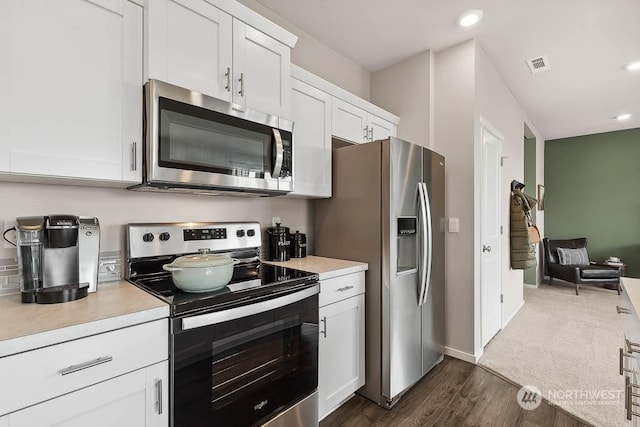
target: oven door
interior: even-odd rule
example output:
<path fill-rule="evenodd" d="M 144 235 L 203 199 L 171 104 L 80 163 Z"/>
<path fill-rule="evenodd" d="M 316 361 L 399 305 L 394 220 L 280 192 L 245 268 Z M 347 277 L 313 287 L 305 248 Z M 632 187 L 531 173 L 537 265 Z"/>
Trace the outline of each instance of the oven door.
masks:
<path fill-rule="evenodd" d="M 284 192 L 292 190 L 292 123 L 270 115 L 250 110 L 242 110 L 233 104 L 151 79 L 145 86 L 146 98 L 147 136 L 145 142 L 147 161 L 147 182 L 189 185 L 236 190 L 254 190 L 266 192 Z"/>
<path fill-rule="evenodd" d="M 318 349 L 318 283 L 304 289 L 271 299 L 222 311 L 174 320 L 172 372 L 172 411 L 173 426 L 249 426 L 260 425 L 310 395 L 317 389 Z"/>

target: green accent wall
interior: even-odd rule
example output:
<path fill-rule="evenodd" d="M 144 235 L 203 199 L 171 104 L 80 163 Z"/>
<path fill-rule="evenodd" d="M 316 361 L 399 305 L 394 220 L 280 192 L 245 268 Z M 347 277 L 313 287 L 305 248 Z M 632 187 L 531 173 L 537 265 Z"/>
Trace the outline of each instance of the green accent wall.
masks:
<path fill-rule="evenodd" d="M 536 164 L 536 142 L 535 138 L 524 138 L 524 183 L 525 185 L 524 192 L 537 199 Z M 536 285 L 537 268 L 533 267 L 524 270 L 524 284 Z M 537 207 L 532 208 L 532 218 L 535 223 L 536 219 Z"/>
<path fill-rule="evenodd" d="M 588 237 L 588 252 L 591 261 L 603 261 L 610 256 L 617 256 L 627 265 L 626 276 L 640 277 L 640 128 L 628 130 L 546 141 L 545 146 L 545 236 L 551 239 Z"/>

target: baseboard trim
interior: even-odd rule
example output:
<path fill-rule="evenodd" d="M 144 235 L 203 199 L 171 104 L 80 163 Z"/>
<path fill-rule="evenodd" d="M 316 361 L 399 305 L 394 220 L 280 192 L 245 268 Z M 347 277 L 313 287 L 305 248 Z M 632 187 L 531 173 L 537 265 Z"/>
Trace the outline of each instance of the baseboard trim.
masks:
<path fill-rule="evenodd" d="M 505 322 L 503 323 L 502 328 L 501 330 L 505 328 L 513 319 L 515 316 L 522 308 L 525 304 L 524 298 L 521 302 L 521 303 L 519 306 Z"/>
<path fill-rule="evenodd" d="M 453 357 L 464 361 L 469 363 L 476 364 L 480 358 L 468 353 L 455 349 L 445 346 L 445 355 Z"/>

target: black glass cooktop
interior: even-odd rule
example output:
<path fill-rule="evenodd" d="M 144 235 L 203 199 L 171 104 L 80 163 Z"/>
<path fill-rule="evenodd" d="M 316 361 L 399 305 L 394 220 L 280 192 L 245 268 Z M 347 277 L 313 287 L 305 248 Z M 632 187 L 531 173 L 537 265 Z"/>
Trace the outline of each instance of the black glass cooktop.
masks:
<path fill-rule="evenodd" d="M 215 311 L 252 303 L 265 299 L 269 299 L 281 294 L 285 294 L 296 291 L 318 281 L 318 275 L 294 269 L 255 262 L 251 264 L 239 265 L 234 268 L 234 274 L 230 284 L 217 291 L 201 293 L 191 293 L 180 290 L 174 285 L 171 274 L 148 274 L 130 279 L 131 282 L 170 304 L 172 317 L 206 311 Z"/>

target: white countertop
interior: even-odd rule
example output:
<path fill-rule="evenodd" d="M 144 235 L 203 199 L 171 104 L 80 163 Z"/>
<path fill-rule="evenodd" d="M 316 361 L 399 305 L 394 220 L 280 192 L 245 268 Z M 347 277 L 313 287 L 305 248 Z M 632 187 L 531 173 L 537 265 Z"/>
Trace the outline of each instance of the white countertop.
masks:
<path fill-rule="evenodd" d="M 19 294 L 0 297 L 0 357 L 91 335 L 163 318 L 169 317 L 169 305 L 124 280 L 115 282 L 99 284 L 97 292 L 91 293 L 85 298 L 67 303 L 53 304 L 23 304 Z"/>
<path fill-rule="evenodd" d="M 320 281 L 335 277 L 368 270 L 368 264 L 360 262 L 336 259 L 322 257 L 310 255 L 304 258 L 293 258 L 288 261 L 283 262 L 267 261 L 262 261 L 268 264 L 277 265 L 319 274 Z"/>
<path fill-rule="evenodd" d="M 627 277 L 621 277 L 622 286 L 627 294 L 635 312 L 637 317 L 640 318 L 640 279 Z"/>

